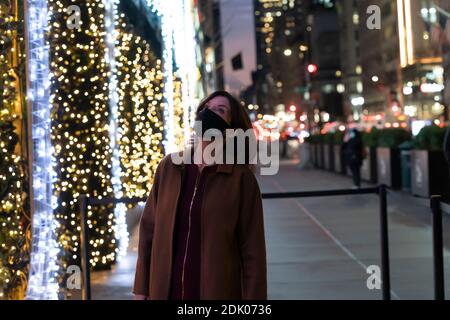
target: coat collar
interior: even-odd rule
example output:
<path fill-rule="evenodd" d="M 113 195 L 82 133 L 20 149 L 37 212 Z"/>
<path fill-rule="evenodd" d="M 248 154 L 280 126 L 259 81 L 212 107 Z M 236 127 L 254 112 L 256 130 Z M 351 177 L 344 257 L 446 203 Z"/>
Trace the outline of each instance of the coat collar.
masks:
<path fill-rule="evenodd" d="M 220 173 L 231 174 L 233 171 L 234 164 L 218 164 L 217 168 L 216 173 Z M 185 150 L 177 152 L 179 157 L 180 157 L 182 160 L 185 153 L 190 152 L 192 155 L 193 153 L 193 148 L 189 147 L 185 149 Z M 185 164 L 183 163 L 174 163 L 172 162 L 175 166 L 184 168 Z"/>

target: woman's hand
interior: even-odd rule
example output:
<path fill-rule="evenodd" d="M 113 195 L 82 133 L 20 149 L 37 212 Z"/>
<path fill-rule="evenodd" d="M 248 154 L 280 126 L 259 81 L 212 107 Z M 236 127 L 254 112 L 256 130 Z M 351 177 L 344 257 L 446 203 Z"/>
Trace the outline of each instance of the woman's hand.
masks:
<path fill-rule="evenodd" d="M 134 294 L 134 300 L 147 300 L 147 296 L 143 295 L 136 294 L 135 296 Z"/>

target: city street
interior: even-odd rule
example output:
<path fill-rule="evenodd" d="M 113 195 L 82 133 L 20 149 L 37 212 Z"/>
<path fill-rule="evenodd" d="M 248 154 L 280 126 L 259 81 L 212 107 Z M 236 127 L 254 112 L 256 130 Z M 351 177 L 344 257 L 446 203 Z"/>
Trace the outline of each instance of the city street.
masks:
<path fill-rule="evenodd" d="M 366 268 L 371 265 L 380 265 L 380 248 L 378 198 L 374 195 L 360 195 L 323 198 L 264 200 L 264 207 L 267 251 L 268 259 L 268 283 L 269 299 L 381 299 L 381 290 L 369 290 L 366 285 L 367 277 Z M 404 192 L 389 192 L 388 203 L 392 299 L 433 299 L 432 238 L 428 200 L 415 198 Z M 258 177 L 262 192 L 280 192 L 348 188 L 352 185 L 350 177 L 313 169 L 299 170 L 294 162 L 284 162 L 276 176 Z M 137 221 L 134 217 L 129 219 L 133 231 L 131 236 L 128 256 L 110 271 L 93 273 L 93 299 L 130 299 L 137 251 Z M 446 277 L 450 276 L 450 232 L 450 217 L 444 217 Z M 447 284 L 447 298 L 450 294 L 450 288 Z"/>
<path fill-rule="evenodd" d="M 151 298 L 194 301 L 211 299 L 276 300 L 377 300 L 390 298 L 399 300 L 443 299 L 443 290 L 450 297 L 450 213 L 443 213 L 446 289 L 433 283 L 442 278 L 442 257 L 433 246 L 441 248 L 440 233 L 433 233 L 432 220 L 440 227 L 439 198 L 444 212 L 450 203 L 450 0 L 92 0 L 0 0 L 0 300 L 88 300 L 92 297 L 81 286 L 89 286 L 94 300 L 131 300 L 139 245 L 141 249 L 136 293 L 147 295 L 149 253 L 154 257 L 151 272 Z M 148 239 L 138 238 L 143 204 L 154 185 L 157 207 L 147 216 L 156 216 L 156 233 L 144 232 Z M 258 151 L 256 173 L 262 197 L 253 176 L 241 168 L 220 167 L 212 184 L 201 172 L 205 165 L 245 163 Z M 194 166 L 182 166 L 182 180 L 177 166 L 160 165 L 169 154 L 184 150 L 187 156 L 194 144 Z M 276 198 L 268 192 L 309 196 L 302 198 Z M 279 172 L 273 175 L 274 158 L 282 157 Z M 331 190 L 350 196 L 318 196 Z"/>

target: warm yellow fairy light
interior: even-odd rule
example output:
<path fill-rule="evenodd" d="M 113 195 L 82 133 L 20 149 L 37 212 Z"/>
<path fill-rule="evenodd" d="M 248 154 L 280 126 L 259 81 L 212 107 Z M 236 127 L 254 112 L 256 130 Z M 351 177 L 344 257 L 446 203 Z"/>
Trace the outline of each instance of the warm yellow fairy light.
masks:
<path fill-rule="evenodd" d="M 23 35 L 18 31 L 24 29 L 20 27 L 24 23 L 15 1 L 6 0 L 0 3 L 0 23 L 5 22 L 0 29 L 0 149 L 0 281 L 0 299 L 20 299 L 24 297 L 27 284 L 27 280 L 29 252 L 29 216 L 28 199 L 26 195 L 27 181 L 24 158 L 19 155 L 20 139 L 17 130 L 21 124 L 20 111 L 24 101 L 23 91 L 25 78 L 20 67 L 25 60 Z"/>
<path fill-rule="evenodd" d="M 183 83 L 175 72 L 173 76 L 174 92 L 174 133 L 175 137 L 174 142 L 178 150 L 182 150 L 182 149 L 186 142 L 185 129 L 185 124 L 183 120 L 185 105 L 184 107 L 182 96 L 182 89 Z"/>
<path fill-rule="evenodd" d="M 120 157 L 123 175 L 122 179 L 124 195 L 128 197 L 145 197 L 150 190 L 156 168 L 163 156 L 163 110 L 164 102 L 163 91 L 164 75 L 161 69 L 162 65 L 161 61 L 155 57 L 148 42 L 133 33 L 132 27 L 124 21 L 124 17 L 122 14 L 119 32 L 118 59 L 117 72 L 119 87 L 119 137 L 118 142 L 120 150 Z"/>
<path fill-rule="evenodd" d="M 68 15 L 67 9 L 73 2 L 69 0 L 48 0 L 51 15 L 49 36 L 50 48 L 50 69 L 53 75 L 52 82 L 52 142 L 57 165 L 55 169 L 57 173 L 57 179 L 54 185 L 54 193 L 58 200 L 58 205 L 54 211 L 56 219 L 61 223 L 58 232 L 58 241 L 62 244 L 64 253 L 61 260 L 63 269 L 71 264 L 79 263 L 80 251 L 79 242 L 73 238 L 79 235 L 80 220 L 78 199 L 81 194 L 97 197 L 114 197 L 111 180 L 111 163 L 112 151 L 110 147 L 109 124 L 108 85 L 109 67 L 104 54 L 106 49 L 105 34 L 104 6 L 102 0 L 86 0 L 84 4 L 89 14 L 81 15 L 83 28 L 68 28 L 66 22 Z M 88 219 L 90 238 L 100 253 L 100 260 L 90 262 L 95 267 L 104 268 L 116 261 L 117 249 L 113 227 L 115 222 L 112 206 L 93 206 L 88 209 Z"/>

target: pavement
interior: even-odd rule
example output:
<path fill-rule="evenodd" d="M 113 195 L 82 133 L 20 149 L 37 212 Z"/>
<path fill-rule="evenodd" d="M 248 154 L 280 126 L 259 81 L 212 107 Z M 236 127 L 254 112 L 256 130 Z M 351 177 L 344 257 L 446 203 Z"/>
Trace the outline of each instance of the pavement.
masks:
<path fill-rule="evenodd" d="M 382 299 L 381 289 L 369 289 L 367 285 L 368 276 L 367 266 L 380 266 L 379 204 L 377 195 L 354 195 L 336 197 L 292 199 L 263 199 L 268 263 L 268 299 L 328 299 L 339 300 Z M 405 192 L 388 192 L 389 241 L 391 272 L 391 293 L 393 299 L 433 299 L 433 277 L 431 216 L 427 199 L 416 198 Z M 320 190 L 350 188 L 352 183 L 349 177 L 321 170 L 309 169 L 300 170 L 295 162 L 285 161 L 281 163 L 279 174 L 275 176 L 258 176 L 262 192 L 275 192 Z M 131 289 L 134 278 L 134 271 L 137 253 L 137 230 L 136 219 L 131 219 L 134 225 L 130 226 L 131 234 L 128 255 L 110 271 L 94 272 L 92 278 L 92 291 L 93 299 L 132 299 Z M 445 270 L 446 278 L 450 280 L 450 216 L 444 216 Z M 446 296 L 450 297 L 450 286 L 446 285 Z"/>
<path fill-rule="evenodd" d="M 366 285 L 369 275 L 366 271 L 368 266 L 375 265 L 380 266 L 380 238 L 378 200 L 376 195 L 337 196 L 335 197 L 280 200 L 264 200 L 268 254 L 269 299 L 381 299 L 381 290 L 369 290 Z M 428 205 L 428 200 L 415 198 L 404 192 L 388 193 L 389 234 L 391 273 L 391 294 L 394 299 L 433 299 L 432 246 L 431 214 Z M 284 165 L 276 177 L 259 177 L 261 189 L 266 192 L 300 191 L 350 188 L 352 183 L 349 177 L 324 171 L 314 170 L 298 170 L 294 165 Z M 448 266 L 450 238 L 445 237 L 446 246 L 445 259 Z M 450 220 L 445 216 L 444 225 L 447 234 L 450 227 Z M 446 268 L 447 278 L 450 270 Z"/>

